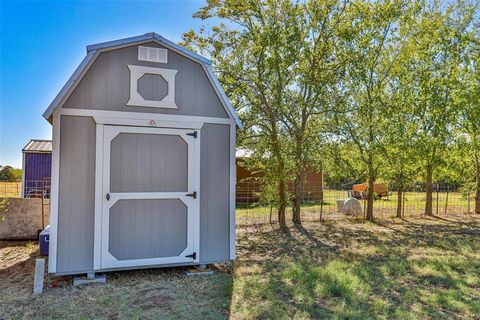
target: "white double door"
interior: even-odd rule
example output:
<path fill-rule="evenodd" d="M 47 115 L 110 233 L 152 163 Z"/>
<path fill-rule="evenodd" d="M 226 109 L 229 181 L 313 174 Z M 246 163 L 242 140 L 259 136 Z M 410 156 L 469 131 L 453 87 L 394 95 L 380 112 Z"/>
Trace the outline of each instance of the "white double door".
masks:
<path fill-rule="evenodd" d="M 101 243 L 101 269 L 192 262 L 198 262 L 199 256 L 199 141 L 199 132 L 195 130 L 120 126 L 104 126 L 103 141 L 103 157 Z"/>

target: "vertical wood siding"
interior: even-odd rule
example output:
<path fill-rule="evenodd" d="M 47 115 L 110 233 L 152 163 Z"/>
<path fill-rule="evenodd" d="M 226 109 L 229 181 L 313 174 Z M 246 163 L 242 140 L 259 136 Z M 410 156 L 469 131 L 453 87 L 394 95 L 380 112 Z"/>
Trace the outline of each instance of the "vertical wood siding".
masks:
<path fill-rule="evenodd" d="M 94 217 L 95 187 L 95 121 L 90 117 L 61 116 L 60 143 L 60 166 L 57 243 L 57 272 L 79 273 L 93 270 Z"/>
<path fill-rule="evenodd" d="M 200 260 L 204 262 L 215 261 L 225 261 L 230 260 L 229 249 L 230 234 L 229 233 L 229 205 L 230 165 L 229 161 L 230 147 L 230 129 L 228 125 L 205 124 L 201 131 L 201 164 L 200 187 L 201 192 L 200 201 Z"/>

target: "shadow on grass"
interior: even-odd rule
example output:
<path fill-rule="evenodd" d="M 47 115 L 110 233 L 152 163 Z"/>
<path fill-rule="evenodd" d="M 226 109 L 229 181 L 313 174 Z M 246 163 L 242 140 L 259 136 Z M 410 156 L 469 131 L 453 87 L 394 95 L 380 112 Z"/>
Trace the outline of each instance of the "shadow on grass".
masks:
<path fill-rule="evenodd" d="M 239 236 L 239 260 L 236 265 L 240 273 L 235 275 L 234 301 L 242 301 L 239 305 L 233 304 L 234 312 L 241 318 L 360 318 L 423 318 L 446 319 L 454 317 L 474 318 L 480 311 L 480 262 L 479 257 L 480 243 L 474 232 L 479 232 L 479 221 L 469 222 L 422 219 L 420 223 L 408 223 L 398 220 L 378 221 L 374 224 L 342 222 L 293 226 L 289 234 L 270 229 L 260 229 Z"/>
<path fill-rule="evenodd" d="M 387 219 L 369 223 L 347 219 L 290 226 L 286 231 L 272 225 L 242 229 L 238 232 L 237 259 L 233 265 L 233 275 L 229 267 L 220 267 L 214 277 L 185 277 L 184 268 L 151 269 L 108 273 L 106 285 L 84 287 L 80 289 L 72 288 L 71 283 L 56 289 L 47 289 L 44 295 L 32 299 L 30 279 L 20 281 L 20 277 L 33 277 L 34 253 L 25 260 L 7 268 L 8 274 L 17 280 L 8 280 L 12 287 L 0 297 L 1 314 L 7 318 L 17 316 L 28 318 L 153 318 L 196 319 L 242 318 L 255 319 L 325 318 L 330 319 L 417 318 L 426 319 L 475 318 L 480 312 L 480 218 L 469 217 L 469 222 L 461 221 L 462 217 L 443 219 L 422 217 L 416 220 Z M 0 273 L 3 282 L 7 273 Z"/>

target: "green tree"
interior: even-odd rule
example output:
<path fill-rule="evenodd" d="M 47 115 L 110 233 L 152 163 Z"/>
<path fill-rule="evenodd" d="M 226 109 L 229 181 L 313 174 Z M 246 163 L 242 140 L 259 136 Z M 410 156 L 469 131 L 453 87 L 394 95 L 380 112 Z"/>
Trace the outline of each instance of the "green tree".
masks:
<path fill-rule="evenodd" d="M 351 35 L 351 30 L 348 23 L 348 5 L 344 2 L 336 0 L 313 0 L 298 4 L 296 12 L 298 36 L 292 39 L 297 47 L 293 59 L 297 59 L 297 64 L 291 70 L 292 82 L 287 85 L 289 94 L 280 120 L 285 127 L 290 144 L 288 157 L 292 163 L 293 184 L 294 188 L 292 199 L 293 223 L 301 224 L 302 184 L 303 174 L 307 167 L 315 167 L 322 162 L 321 151 L 329 138 L 326 134 L 326 127 L 329 121 L 338 80 L 343 74 L 342 70 L 351 58 L 342 48 L 342 43 L 349 39 Z"/>
<path fill-rule="evenodd" d="M 464 40 L 468 41 L 463 54 L 460 73 L 461 83 L 456 92 L 456 96 L 458 100 L 457 104 L 460 110 L 459 121 L 459 131 L 461 140 L 462 158 L 467 160 L 470 164 L 466 163 L 464 166 L 471 169 L 468 175 L 464 174 L 463 176 L 471 177 L 473 175 L 473 179 L 467 178 L 466 184 L 473 182 L 472 187 L 475 197 L 475 213 L 480 214 L 480 41 L 479 22 L 477 21 L 473 28 L 469 31 Z"/>
<path fill-rule="evenodd" d="M 191 31 L 185 34 L 183 44 L 210 56 L 213 60 L 220 79 L 245 124 L 245 129 L 238 135 L 241 146 L 254 150 L 254 160 L 250 161 L 253 165 L 258 166 L 266 162 L 263 185 L 276 185 L 275 201 L 277 205 L 280 224 L 285 226 L 285 209 L 289 199 L 287 189 L 288 183 L 293 182 L 294 189 L 292 197 L 294 223 L 301 223 L 302 177 L 307 166 L 315 166 L 318 160 L 319 150 L 322 143 L 320 132 L 331 105 L 331 92 L 336 83 L 339 68 L 343 66 L 344 59 L 338 49 L 339 39 L 350 32 L 345 13 L 346 3 L 335 0 L 317 0 L 297 2 L 287 0 L 277 1 L 241 1 L 211 1 L 194 16 L 204 19 L 216 17 L 229 23 L 221 23 L 208 30 L 202 29 L 197 33 Z"/>
<path fill-rule="evenodd" d="M 348 98 L 344 99 L 347 103 L 338 105 L 334 116 L 337 120 L 338 133 L 345 143 L 352 143 L 358 151 L 359 159 L 368 178 L 367 203 L 367 220 L 374 221 L 373 210 L 374 201 L 373 186 L 379 175 L 379 170 L 385 166 L 385 157 L 387 141 L 386 134 L 389 123 L 387 115 L 391 104 L 392 95 L 390 91 L 391 75 L 403 47 L 402 41 L 399 37 L 399 26 L 402 14 L 409 9 L 403 1 L 386 1 L 382 2 L 356 1 L 352 6 L 350 27 L 353 31 L 353 36 L 349 42 L 344 44 L 347 52 L 353 59 L 347 68 L 347 75 L 344 81 L 340 84 L 340 88 Z"/>
<path fill-rule="evenodd" d="M 277 190 L 274 200 L 278 209 L 278 222 L 284 228 L 286 224 L 285 211 L 289 200 L 287 190 L 291 169 L 287 156 L 288 141 L 284 124 L 280 121 L 291 98 L 291 88 L 295 82 L 295 72 L 291 72 L 297 67 L 302 31 L 299 27 L 301 23 L 300 5 L 287 1 L 212 1 L 193 15 L 201 19 L 219 18 L 222 22 L 208 30 L 202 28 L 198 33 L 191 31 L 183 35 L 183 44 L 212 58 L 216 72 L 234 106 L 239 112 L 246 127 L 239 134 L 239 145 L 254 151 L 253 156 L 257 163 L 267 163 L 263 177 L 263 185 L 275 185 Z"/>
<path fill-rule="evenodd" d="M 17 176 L 13 167 L 6 165 L 8 166 L 5 166 L 1 167 L 0 172 L 0 181 L 6 181 L 8 182 L 17 181 Z"/>
<path fill-rule="evenodd" d="M 464 35 L 472 23 L 472 12 L 464 9 L 463 3 L 451 3 L 447 5 L 439 1 L 422 4 L 422 9 L 416 24 L 414 24 L 415 30 L 409 40 L 414 53 L 407 67 L 412 74 L 411 81 L 412 91 L 415 98 L 413 111 L 415 120 L 419 125 L 417 134 L 426 184 L 426 195 L 425 214 L 433 216 L 433 181 L 436 169 L 443 164 L 446 147 L 452 142 L 452 130 L 458 115 L 458 110 L 453 93 L 460 85 L 458 76 L 459 72 Z"/>

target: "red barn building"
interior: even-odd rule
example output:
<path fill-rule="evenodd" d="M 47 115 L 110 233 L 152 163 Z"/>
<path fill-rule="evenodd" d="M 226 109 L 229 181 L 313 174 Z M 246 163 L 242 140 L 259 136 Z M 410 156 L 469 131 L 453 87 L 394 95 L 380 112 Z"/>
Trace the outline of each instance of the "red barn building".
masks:
<path fill-rule="evenodd" d="M 237 176 L 236 191 L 236 204 L 251 204 L 257 202 L 259 199 L 258 194 L 261 190 L 262 186 L 259 180 L 263 173 L 253 170 L 246 169 L 245 160 L 250 157 L 249 152 L 241 149 L 236 151 L 236 172 Z M 323 173 L 321 169 L 310 168 L 304 171 L 302 182 L 302 187 L 303 199 L 307 201 L 319 200 L 323 200 Z M 294 187 L 292 182 L 289 186 L 289 191 L 293 193 Z"/>

